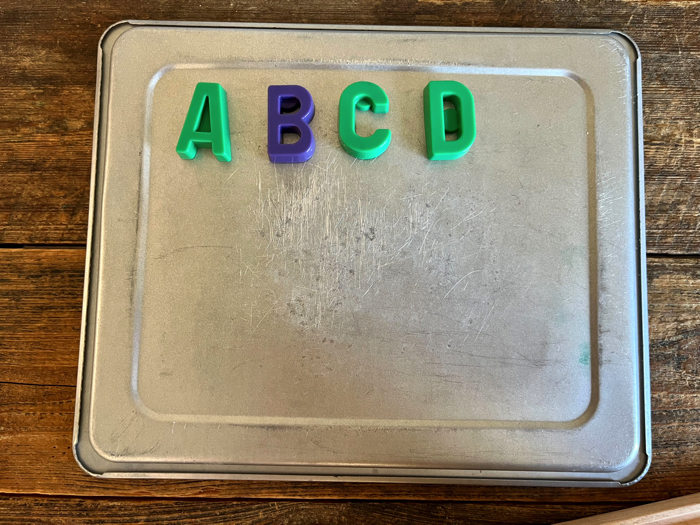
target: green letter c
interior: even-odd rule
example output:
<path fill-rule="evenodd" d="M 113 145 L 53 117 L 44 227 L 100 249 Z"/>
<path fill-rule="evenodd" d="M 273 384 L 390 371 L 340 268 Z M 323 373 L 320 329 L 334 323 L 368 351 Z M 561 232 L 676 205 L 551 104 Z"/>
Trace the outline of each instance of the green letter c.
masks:
<path fill-rule="evenodd" d="M 389 112 L 389 99 L 383 89 L 374 83 L 361 81 L 347 86 L 341 95 L 339 103 L 338 132 L 341 145 L 347 153 L 359 159 L 373 159 L 382 154 L 389 146 L 391 139 L 391 131 L 387 129 L 378 129 L 370 137 L 360 137 L 355 130 L 355 109 L 365 111 L 369 109 L 374 113 L 383 114 Z"/>

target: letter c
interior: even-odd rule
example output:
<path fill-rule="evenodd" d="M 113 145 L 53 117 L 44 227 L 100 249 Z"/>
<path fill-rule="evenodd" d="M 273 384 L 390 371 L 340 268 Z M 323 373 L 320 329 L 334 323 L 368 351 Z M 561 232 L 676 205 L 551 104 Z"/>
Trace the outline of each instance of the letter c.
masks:
<path fill-rule="evenodd" d="M 338 131 L 341 145 L 347 153 L 359 159 L 373 159 L 385 152 L 391 142 L 391 131 L 387 129 L 378 129 L 370 137 L 360 137 L 355 130 L 355 109 L 365 111 L 369 109 L 373 112 L 379 114 L 389 113 L 389 100 L 383 89 L 374 83 L 361 81 L 347 86 L 341 95 L 339 103 Z"/>

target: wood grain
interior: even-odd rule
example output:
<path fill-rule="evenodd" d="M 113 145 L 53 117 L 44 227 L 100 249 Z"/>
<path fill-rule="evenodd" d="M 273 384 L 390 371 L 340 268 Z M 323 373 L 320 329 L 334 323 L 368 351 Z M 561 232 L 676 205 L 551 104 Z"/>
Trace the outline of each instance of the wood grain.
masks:
<path fill-rule="evenodd" d="M 690 525 L 700 523 L 700 494 L 693 494 L 687 496 L 639 506 L 610 513 L 568 521 L 561 525 L 684 525 Z"/>
<path fill-rule="evenodd" d="M 29 515 L 37 521 L 56 523 L 170 523 L 177 520 L 200 523 L 236 523 L 240 525 L 271 523 L 283 523 L 288 525 L 335 524 L 413 524 L 436 523 L 512 524 L 541 522 L 554 523 L 573 516 L 579 518 L 620 509 L 621 505 L 555 505 L 406 502 L 364 502 L 350 501 L 338 502 L 266 501 L 227 501 L 102 499 L 17 497 L 0 499 L 0 523 L 26 522 Z"/>
<path fill-rule="evenodd" d="M 315 0 L 280 2 L 269 0 L 139 2 L 135 0 L 113 1 L 49 1 L 30 4 L 19 0 L 5 0 L 0 11 L 0 171 L 0 244 L 74 244 L 85 243 L 97 45 L 101 33 L 111 24 L 123 19 L 197 20 L 260 22 L 302 22 L 306 23 L 474 26 L 608 28 L 626 31 L 639 43 L 643 57 L 646 189 L 648 250 L 652 253 L 700 254 L 700 194 L 697 189 L 700 172 L 700 43 L 700 1 L 585 1 L 525 0 L 518 2 L 487 0 L 473 2 L 457 0 L 395 1 L 358 0 L 354 2 Z"/>
<path fill-rule="evenodd" d="M 700 491 L 700 369 L 700 258 L 653 258 L 648 262 L 649 280 L 654 461 L 649 475 L 638 484 L 624 489 L 569 489 L 438 485 L 205 481 L 96 480 L 81 471 L 73 460 L 71 449 L 84 251 L 77 249 L 17 249 L 0 251 L 0 344 L 0 395 L 0 493 L 81 496 L 211 498 L 360 499 L 391 500 L 431 500 L 485 502 L 545 502 L 565 505 L 586 502 L 630 504 L 660 500 Z"/>
<path fill-rule="evenodd" d="M 75 386 L 76 377 L 77 353 L 80 331 L 80 312 L 82 301 L 85 249 L 43 250 L 0 250 L 0 356 L 0 381 L 13 381 L 27 384 Z"/>

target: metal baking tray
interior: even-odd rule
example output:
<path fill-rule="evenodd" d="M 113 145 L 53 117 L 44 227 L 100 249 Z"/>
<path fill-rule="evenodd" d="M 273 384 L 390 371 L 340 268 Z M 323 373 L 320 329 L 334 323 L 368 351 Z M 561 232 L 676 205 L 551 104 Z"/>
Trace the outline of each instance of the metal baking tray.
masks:
<path fill-rule="evenodd" d="M 620 486 L 640 480 L 650 465 L 650 439 L 640 63 L 639 51 L 627 36 L 611 31 L 229 24 L 128 21 L 109 28 L 99 46 L 91 204 L 74 453 L 84 470 L 102 477 L 339 480 L 443 483 Z M 473 93 L 477 133 L 473 147 L 458 161 L 427 160 L 422 91 L 431 80 L 458 80 Z M 314 97 L 316 154 L 304 164 L 272 164 L 267 155 L 267 87 L 287 84 L 303 85 Z M 224 163 L 202 148 L 193 160 L 182 160 L 174 150 L 197 82 L 216 82 L 227 91 L 233 159 Z M 358 160 L 345 153 L 338 140 L 338 101 L 343 88 L 356 81 L 374 82 L 386 91 L 391 105 L 388 114 L 358 113 L 358 134 L 368 135 L 378 128 L 392 129 L 392 145 L 375 160 Z"/>

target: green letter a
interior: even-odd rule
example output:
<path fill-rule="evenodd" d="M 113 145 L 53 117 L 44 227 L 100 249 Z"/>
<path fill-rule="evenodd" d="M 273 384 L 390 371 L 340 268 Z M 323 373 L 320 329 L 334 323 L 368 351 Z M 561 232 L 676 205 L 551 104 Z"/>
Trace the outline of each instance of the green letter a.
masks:
<path fill-rule="evenodd" d="M 427 155 L 430 160 L 452 160 L 457 159 L 464 155 L 473 144 L 476 134 L 474 100 L 469 88 L 456 81 L 430 81 L 424 90 L 424 116 L 426 139 Z M 446 141 L 445 133 L 456 133 L 457 137 L 455 141 Z M 444 110 L 444 104 L 446 100 L 454 105 L 454 109 Z"/>
<path fill-rule="evenodd" d="M 220 84 L 199 82 L 196 86 L 188 112 L 176 147 L 176 151 L 182 159 L 193 159 L 199 147 L 211 148 L 214 155 L 219 161 L 231 162 L 231 152 L 229 122 L 226 92 Z"/>

